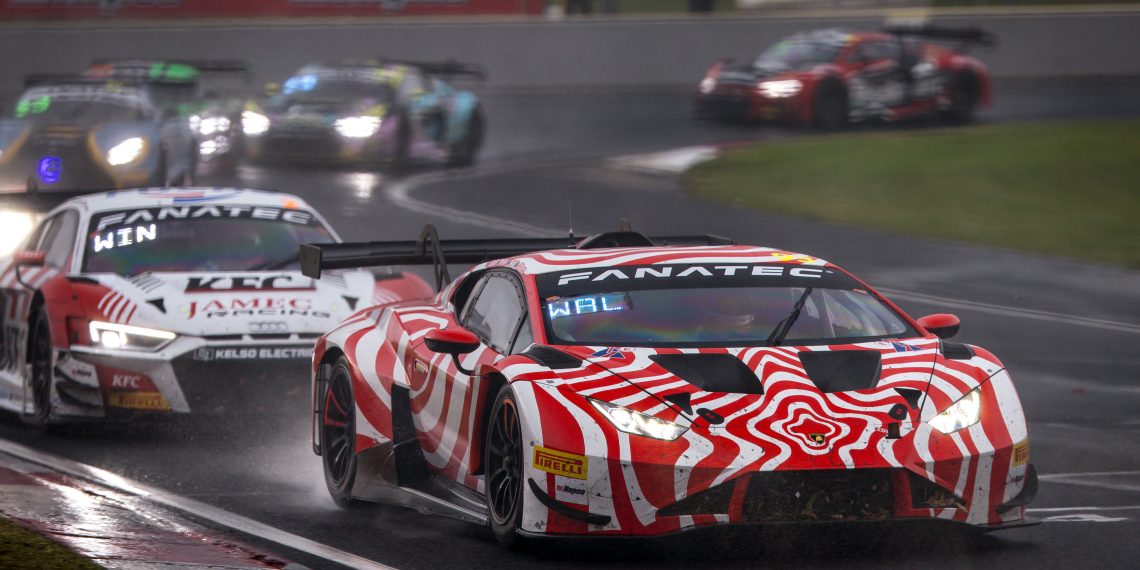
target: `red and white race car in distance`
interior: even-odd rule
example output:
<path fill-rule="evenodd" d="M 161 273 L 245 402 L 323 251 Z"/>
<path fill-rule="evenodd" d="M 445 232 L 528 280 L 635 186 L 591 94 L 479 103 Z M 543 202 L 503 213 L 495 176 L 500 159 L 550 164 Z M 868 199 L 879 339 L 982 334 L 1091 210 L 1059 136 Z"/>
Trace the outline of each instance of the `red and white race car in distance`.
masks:
<path fill-rule="evenodd" d="M 649 239 L 632 231 L 595 235 L 567 248 L 565 240 L 461 240 L 303 246 L 302 272 L 370 265 L 481 262 L 433 297 L 366 308 L 318 340 L 314 357 L 314 450 L 322 456 L 327 487 L 337 505 L 360 499 L 397 502 L 488 524 L 504 545 L 526 536 L 660 535 L 709 525 L 921 519 L 956 522 L 988 529 L 1029 524 L 1023 507 L 1036 495 L 1037 478 L 1029 459 L 1027 426 L 1015 387 L 1000 360 L 982 348 L 946 341 L 958 331 L 958 318 L 943 313 L 913 320 L 872 288 L 835 265 L 806 255 L 764 247 L 734 245 L 713 236 Z"/>
<path fill-rule="evenodd" d="M 316 338 L 358 308 L 403 297 L 430 294 L 430 287 L 416 276 L 397 274 L 383 280 L 366 271 L 339 272 L 318 283 L 298 273 L 298 244 L 340 241 L 317 212 L 296 196 L 254 190 L 187 188 L 126 190 L 87 195 L 67 201 L 50 212 L 11 260 L 0 260 L 0 406 L 17 412 L 27 421 L 42 426 L 73 420 L 111 420 L 141 413 L 279 409 L 290 390 L 307 400 L 305 373 Z"/>
<path fill-rule="evenodd" d="M 796 34 L 778 42 L 751 61 L 736 65 L 729 59 L 713 64 L 699 83 L 695 110 L 696 117 L 743 121 L 779 121 L 835 129 L 853 121 L 877 118 L 896 121 L 939 115 L 959 123 L 971 120 L 978 106 L 990 104 L 990 78 L 986 65 L 954 48 L 915 40 L 917 38 L 992 45 L 994 37 L 978 29 L 953 29 L 926 27 L 893 27 L 881 32 L 850 33 L 837 30 L 823 30 Z"/>

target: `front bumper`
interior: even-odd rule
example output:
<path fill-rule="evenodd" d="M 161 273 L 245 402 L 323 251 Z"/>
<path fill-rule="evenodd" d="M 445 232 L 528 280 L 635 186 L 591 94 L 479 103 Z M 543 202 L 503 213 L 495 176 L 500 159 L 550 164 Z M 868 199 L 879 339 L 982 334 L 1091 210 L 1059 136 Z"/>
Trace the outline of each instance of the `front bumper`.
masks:
<path fill-rule="evenodd" d="M 307 373 L 313 350 L 312 341 L 298 341 L 295 336 L 291 342 L 209 342 L 200 338 L 180 337 L 170 346 L 157 353 L 114 351 L 77 347 L 62 353 L 57 360 L 53 408 L 59 420 L 125 419 L 141 414 L 166 413 L 275 412 L 307 405 L 309 394 Z"/>
<path fill-rule="evenodd" d="M 749 121 L 794 122 L 803 121 L 805 114 L 804 104 L 799 96 L 784 98 L 767 98 L 747 90 L 719 90 L 704 94 L 698 94 L 694 102 L 696 117 L 726 120 Z"/>
<path fill-rule="evenodd" d="M 247 156 L 255 160 L 270 161 L 279 160 L 302 161 L 308 163 L 361 164 L 380 162 L 391 159 L 396 154 L 395 133 L 384 123 L 376 134 L 367 138 L 354 139 L 343 137 L 332 127 L 312 127 L 298 128 L 274 126 L 262 135 L 244 137 L 244 145 Z"/>

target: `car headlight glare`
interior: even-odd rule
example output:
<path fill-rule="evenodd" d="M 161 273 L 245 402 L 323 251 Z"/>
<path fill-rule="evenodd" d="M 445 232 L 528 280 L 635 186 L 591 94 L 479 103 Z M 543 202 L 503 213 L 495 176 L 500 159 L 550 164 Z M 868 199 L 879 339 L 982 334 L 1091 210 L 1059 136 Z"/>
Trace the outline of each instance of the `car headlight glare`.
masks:
<path fill-rule="evenodd" d="M 712 92 L 715 88 L 717 83 L 715 78 L 711 77 L 705 77 L 699 84 L 699 89 L 701 93 L 708 93 Z"/>
<path fill-rule="evenodd" d="M 980 389 L 975 389 L 948 407 L 928 422 L 933 427 L 943 433 L 948 434 L 973 425 L 980 420 L 981 402 Z"/>
<path fill-rule="evenodd" d="M 378 132 L 382 122 L 381 117 L 363 116 L 356 116 L 338 119 L 335 123 L 335 128 L 340 135 L 349 138 L 367 138 L 372 136 Z"/>
<path fill-rule="evenodd" d="M 269 130 L 270 124 L 269 118 L 262 114 L 252 111 L 244 111 L 242 114 L 242 128 L 245 135 L 259 135 L 263 134 Z"/>
<path fill-rule="evenodd" d="M 222 134 L 228 132 L 231 126 L 231 122 L 228 117 L 212 116 L 202 117 L 196 122 L 196 131 L 203 136 L 208 136 L 216 134 Z M 191 125 L 194 126 L 193 120 Z"/>
<path fill-rule="evenodd" d="M 789 80 L 761 81 L 757 86 L 763 96 L 770 98 L 787 98 L 799 93 L 802 88 L 802 82 L 794 79 Z"/>
<path fill-rule="evenodd" d="M 610 403 L 592 399 L 588 399 L 593 406 L 612 424 L 618 429 L 624 432 L 662 440 L 671 441 L 675 440 L 687 431 L 687 427 L 644 414 Z"/>
<path fill-rule="evenodd" d="M 158 350 L 176 338 L 175 334 L 167 331 L 127 325 L 97 321 L 91 321 L 89 328 L 92 346 L 112 350 Z"/>
<path fill-rule="evenodd" d="M 5 229 L 0 234 L 0 256 L 7 256 L 16 250 L 24 241 L 35 225 L 35 219 L 32 213 L 9 211 L 0 211 L 0 228 Z"/>
<path fill-rule="evenodd" d="M 115 166 L 120 166 L 129 164 L 139 159 L 143 154 L 146 144 L 143 138 L 137 137 L 131 137 L 121 142 L 113 147 L 107 152 L 106 157 L 108 164 Z"/>

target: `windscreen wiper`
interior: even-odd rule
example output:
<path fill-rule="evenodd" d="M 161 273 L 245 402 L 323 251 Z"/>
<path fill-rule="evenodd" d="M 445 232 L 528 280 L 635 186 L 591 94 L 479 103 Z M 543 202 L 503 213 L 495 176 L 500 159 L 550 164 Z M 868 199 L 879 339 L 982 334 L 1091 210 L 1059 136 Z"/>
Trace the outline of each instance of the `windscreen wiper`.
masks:
<path fill-rule="evenodd" d="M 766 340 L 766 346 L 776 346 L 780 345 L 798 318 L 806 302 L 813 290 L 813 287 L 808 286 L 795 304 L 791 312 L 777 324 Z"/>

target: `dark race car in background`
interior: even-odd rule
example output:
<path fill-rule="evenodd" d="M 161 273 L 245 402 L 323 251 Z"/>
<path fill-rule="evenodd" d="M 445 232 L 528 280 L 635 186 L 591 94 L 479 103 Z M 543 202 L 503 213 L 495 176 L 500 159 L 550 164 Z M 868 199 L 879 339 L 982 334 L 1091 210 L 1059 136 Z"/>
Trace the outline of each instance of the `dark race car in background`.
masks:
<path fill-rule="evenodd" d="M 39 427 L 75 420 L 115 420 L 150 413 L 281 411 L 289 400 L 301 405 L 307 396 L 305 372 L 317 337 L 357 309 L 398 298 L 430 294 L 430 287 L 414 275 L 345 270 L 318 282 L 300 275 L 297 257 L 299 243 L 335 243 L 339 238 L 316 211 L 296 196 L 255 190 L 195 188 L 159 188 L 91 194 L 68 200 L 49 213 L 11 259 L 0 259 L 0 405 Z"/>
<path fill-rule="evenodd" d="M 837 30 L 821 30 L 796 34 L 778 42 L 751 61 L 739 64 L 726 60 L 713 64 L 699 84 L 694 110 L 697 117 L 742 121 L 779 121 L 834 129 L 856 120 L 879 119 L 894 121 L 934 116 L 962 122 L 971 120 L 978 107 L 990 104 L 990 77 L 986 66 L 975 58 L 960 52 L 965 44 L 993 44 L 993 36 L 976 29 L 961 30 L 927 27 L 894 27 L 882 32 L 848 32 Z M 922 41 L 918 38 L 958 43 L 953 47 Z"/>
<path fill-rule="evenodd" d="M 188 122 L 197 142 L 199 169 L 214 172 L 236 166 L 244 152 L 240 118 L 245 103 L 251 96 L 251 67 L 247 62 L 236 60 L 166 60 L 105 58 L 95 60 L 84 75 L 88 77 L 147 86 L 156 104 L 168 112 L 183 118 Z"/>
<path fill-rule="evenodd" d="M 441 162 L 454 166 L 465 166 L 473 163 L 483 141 L 484 117 L 478 98 L 471 92 L 454 89 L 440 78 L 456 76 L 481 77 L 483 72 L 473 66 L 455 63 L 386 63 L 379 60 L 328 65 L 318 64 L 305 66 L 284 82 L 279 92 L 256 104 L 250 104 L 243 114 L 242 125 L 250 158 L 255 160 L 298 159 L 358 165 L 405 165 L 410 162 Z"/>
<path fill-rule="evenodd" d="M 27 80 L 29 86 L 19 98 L 10 116 L 0 120 L 0 189 L 39 191 L 72 190 L 101 190 L 147 185 L 160 186 L 193 179 L 197 145 L 186 121 L 163 111 L 154 101 L 147 89 L 91 79 L 31 76 Z"/>

